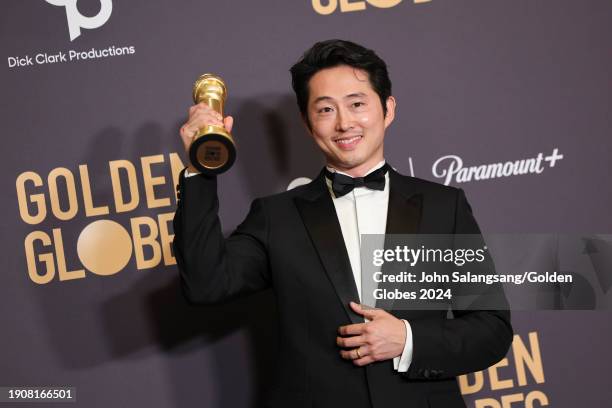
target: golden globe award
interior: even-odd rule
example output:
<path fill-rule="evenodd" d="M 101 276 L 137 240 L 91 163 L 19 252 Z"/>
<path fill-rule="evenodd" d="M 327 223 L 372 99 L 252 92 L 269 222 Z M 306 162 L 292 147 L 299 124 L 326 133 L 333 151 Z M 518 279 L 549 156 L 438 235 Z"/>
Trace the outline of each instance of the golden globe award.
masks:
<path fill-rule="evenodd" d="M 222 126 L 208 125 L 203 128 L 199 129 L 192 143 L 189 148 L 189 157 L 192 165 L 202 173 L 209 175 L 214 175 L 222 173 L 228 170 L 234 163 L 236 156 L 236 150 L 235 143 L 230 133 Z M 223 111 L 225 100 L 227 96 L 227 89 L 223 80 L 218 76 L 211 74 L 204 74 L 199 77 L 194 84 L 193 93 L 193 99 L 196 104 L 204 102 L 214 110 L 223 116 Z"/>

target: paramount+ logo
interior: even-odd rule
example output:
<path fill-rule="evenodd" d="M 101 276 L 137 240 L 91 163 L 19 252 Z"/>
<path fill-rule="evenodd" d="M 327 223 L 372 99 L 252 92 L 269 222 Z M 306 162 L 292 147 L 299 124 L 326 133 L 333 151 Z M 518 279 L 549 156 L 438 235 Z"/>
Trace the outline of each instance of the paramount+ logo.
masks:
<path fill-rule="evenodd" d="M 37 284 L 82 279 L 91 276 L 113 276 L 124 270 L 132 261 L 137 271 L 176 264 L 171 245 L 173 239 L 172 222 L 177 196 L 174 186 L 184 165 L 178 154 L 170 153 L 141 157 L 135 160 L 113 160 L 96 167 L 96 171 L 90 171 L 90 165 L 82 164 L 75 168 L 57 167 L 44 174 L 33 171 L 24 171 L 16 177 L 16 189 L 19 212 L 22 221 L 32 227 L 23 240 L 28 274 L 31 281 Z"/>
<path fill-rule="evenodd" d="M 368 5 L 378 8 L 389 8 L 394 7 L 401 3 L 404 0 L 311 0 L 313 9 L 319 14 L 324 15 L 330 15 L 338 10 L 341 12 L 365 11 Z M 411 0 L 415 4 L 429 3 L 432 0 Z"/>
<path fill-rule="evenodd" d="M 44 0 L 48 3 L 57 6 L 61 6 L 65 7 L 69 31 L 70 41 L 72 41 L 81 35 L 81 28 L 90 29 L 95 29 L 100 27 L 106 23 L 110 17 L 112 12 L 112 0 L 100 0 L 100 11 L 94 16 L 85 16 L 80 13 L 77 7 L 77 0 Z"/>

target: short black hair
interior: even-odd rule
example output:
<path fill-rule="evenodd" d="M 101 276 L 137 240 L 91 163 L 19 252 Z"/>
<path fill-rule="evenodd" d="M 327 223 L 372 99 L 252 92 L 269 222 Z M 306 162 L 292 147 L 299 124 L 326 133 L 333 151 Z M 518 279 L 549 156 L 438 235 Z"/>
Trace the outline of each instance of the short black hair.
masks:
<path fill-rule="evenodd" d="M 373 51 L 353 42 L 337 39 L 332 39 L 315 43 L 312 47 L 305 52 L 300 60 L 291 67 L 292 86 L 296 96 L 299 109 L 308 126 L 310 126 L 307 113 L 309 94 L 308 83 L 312 76 L 323 69 L 344 65 L 350 66 L 367 72 L 370 84 L 379 97 L 382 105 L 384 116 L 387 112 L 386 102 L 391 93 L 391 82 L 389 77 L 386 63 Z"/>

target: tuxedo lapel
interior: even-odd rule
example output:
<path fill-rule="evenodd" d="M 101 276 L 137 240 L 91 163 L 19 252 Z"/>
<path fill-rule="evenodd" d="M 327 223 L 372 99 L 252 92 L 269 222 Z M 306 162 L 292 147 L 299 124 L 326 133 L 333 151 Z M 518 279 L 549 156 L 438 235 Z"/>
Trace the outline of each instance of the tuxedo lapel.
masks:
<path fill-rule="evenodd" d="M 351 310 L 349 301 L 359 302 L 359 297 L 342 233 L 333 202 L 326 185 L 323 171 L 311 184 L 301 196 L 295 198 L 295 203 L 326 273 L 336 292 L 341 303 L 351 322 L 356 323 L 363 323 L 363 318 Z"/>
<path fill-rule="evenodd" d="M 405 177 L 390 168 L 389 175 L 390 185 L 386 227 L 385 234 L 415 234 L 418 232 L 421 218 L 422 206 L 422 194 L 410 188 L 410 185 L 406 182 Z"/>
<path fill-rule="evenodd" d="M 391 235 L 400 234 L 416 234 L 419 230 L 422 213 L 422 194 L 414 189 L 410 184 L 407 177 L 401 175 L 391 168 L 389 174 L 390 185 L 385 236 L 385 249 L 393 248 L 394 241 Z M 376 302 L 376 307 L 390 311 L 393 307 L 393 300 L 385 299 L 381 299 Z M 379 284 L 378 288 L 386 288 L 391 290 L 398 285 L 387 282 L 386 284 Z M 390 270 L 385 264 L 382 269 L 383 274 L 391 274 L 397 271 Z"/>

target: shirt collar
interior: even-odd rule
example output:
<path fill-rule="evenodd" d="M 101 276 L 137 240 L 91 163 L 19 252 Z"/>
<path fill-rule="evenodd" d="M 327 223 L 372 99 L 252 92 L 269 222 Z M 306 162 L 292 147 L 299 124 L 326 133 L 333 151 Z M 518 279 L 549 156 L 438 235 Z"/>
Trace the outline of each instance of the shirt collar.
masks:
<path fill-rule="evenodd" d="M 368 170 L 365 174 L 364 177 L 374 171 L 380 168 L 386 163 L 385 159 L 381 161 L 373 167 Z M 326 167 L 329 171 L 333 173 L 337 173 L 345 175 L 352 177 L 352 176 L 344 172 L 338 170 L 328 165 Z"/>

